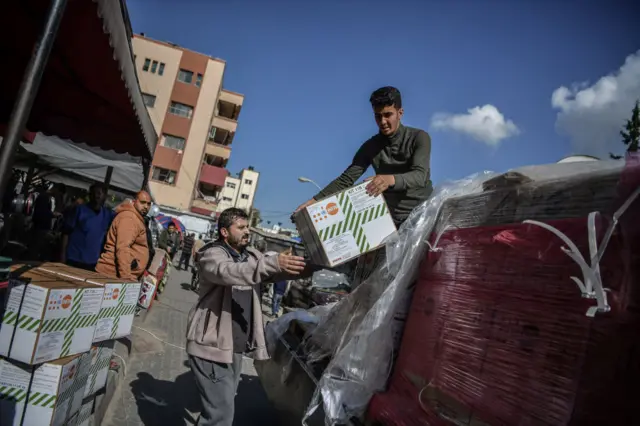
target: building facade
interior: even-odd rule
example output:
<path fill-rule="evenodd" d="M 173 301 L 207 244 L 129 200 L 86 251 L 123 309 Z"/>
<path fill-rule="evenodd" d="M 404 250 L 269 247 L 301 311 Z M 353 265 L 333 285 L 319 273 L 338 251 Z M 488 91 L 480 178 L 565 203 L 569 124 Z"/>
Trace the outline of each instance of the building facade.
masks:
<path fill-rule="evenodd" d="M 241 94 L 223 89 L 223 81 L 226 64 L 223 60 L 194 52 L 176 45 L 151 39 L 141 35 L 135 35 L 132 41 L 137 71 L 143 97 L 159 138 L 150 173 L 150 187 L 157 204 L 179 211 L 188 212 L 214 217 L 219 210 L 218 202 L 229 175 L 226 166 L 231 154 L 231 148 L 244 98 Z"/>
<path fill-rule="evenodd" d="M 233 207 L 243 209 L 250 214 L 252 208 L 258 186 L 259 172 L 255 171 L 252 167 L 248 167 L 235 176 L 229 176 L 226 178 L 225 185 L 220 194 L 218 202 L 217 212 L 219 213 L 228 208 Z"/>

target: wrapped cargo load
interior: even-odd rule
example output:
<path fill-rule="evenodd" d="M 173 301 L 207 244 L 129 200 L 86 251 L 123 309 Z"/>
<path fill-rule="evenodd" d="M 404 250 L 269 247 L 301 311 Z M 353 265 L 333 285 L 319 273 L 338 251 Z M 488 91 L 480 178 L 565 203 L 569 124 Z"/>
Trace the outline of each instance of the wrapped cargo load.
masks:
<path fill-rule="evenodd" d="M 385 404 L 372 401 L 371 416 L 386 425 L 441 424 L 579 424 L 578 418 L 562 417 L 593 395 L 608 401 L 600 407 L 592 402 L 588 411 L 596 418 L 609 410 L 619 410 L 619 419 L 630 415 L 628 401 L 609 388 L 617 384 L 628 393 L 629 376 L 637 382 L 637 369 L 625 370 L 623 357 L 634 353 L 625 341 L 639 338 L 636 320 L 637 292 L 631 287 L 639 272 L 629 265 L 640 265 L 637 229 L 627 223 L 639 214 L 637 196 L 640 183 L 640 166 L 636 155 L 624 162 L 606 161 L 549 165 L 523 168 L 502 175 L 484 174 L 437 188 L 432 197 L 417 208 L 386 247 L 386 262 L 324 318 L 307 339 L 310 360 L 331 359 L 319 382 L 309 415 L 322 403 L 328 425 L 346 423 L 353 417 L 361 419 L 373 394 L 384 390 L 395 360 L 403 305 L 417 286 L 401 351 Z M 576 376 L 556 371 L 568 364 L 574 374 L 583 365 L 597 365 L 597 359 L 608 363 L 602 373 L 593 366 L 588 388 L 578 389 Z M 546 392 L 547 418 L 557 422 L 543 423 L 534 411 L 545 405 L 531 396 Z M 578 241 L 572 245 L 555 235 L 558 228 Z M 524 354 L 546 352 L 534 366 Z M 421 344 L 414 343 L 413 350 L 406 349 L 412 332 Z M 430 322 L 414 320 L 415 315 L 423 316 L 432 311 Z M 399 413 L 397 417 L 381 415 L 385 410 Z M 493 307 L 503 311 L 496 317 L 489 313 Z M 425 303 L 424 292 L 437 292 Z M 515 320 L 528 314 L 528 325 Z M 593 240 L 601 250 L 593 256 Z M 598 275 L 607 292 L 596 285 Z M 415 369 L 402 373 L 405 364 Z M 578 253 L 587 254 L 581 262 Z M 430 269 L 434 261 L 438 269 Z"/>

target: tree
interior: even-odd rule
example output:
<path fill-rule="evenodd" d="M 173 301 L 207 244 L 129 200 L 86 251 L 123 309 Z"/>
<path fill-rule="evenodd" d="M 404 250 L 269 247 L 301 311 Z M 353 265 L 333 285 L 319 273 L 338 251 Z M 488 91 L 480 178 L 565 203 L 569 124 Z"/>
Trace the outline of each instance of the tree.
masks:
<path fill-rule="evenodd" d="M 252 208 L 250 218 L 251 216 L 251 221 L 250 226 L 253 227 L 257 227 L 262 221 L 260 210 L 256 208 Z"/>
<path fill-rule="evenodd" d="M 627 148 L 626 152 L 638 152 L 640 141 L 640 101 L 636 101 L 635 105 L 632 111 L 631 119 L 627 120 L 624 130 L 620 131 L 620 135 L 622 136 L 622 141 Z M 621 156 L 610 154 L 611 159 L 621 159 Z"/>

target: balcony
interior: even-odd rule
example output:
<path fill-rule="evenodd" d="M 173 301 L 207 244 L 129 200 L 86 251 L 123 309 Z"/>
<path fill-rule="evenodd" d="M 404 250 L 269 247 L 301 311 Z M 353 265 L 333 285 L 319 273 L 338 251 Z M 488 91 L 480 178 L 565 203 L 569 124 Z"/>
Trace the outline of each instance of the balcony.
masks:
<path fill-rule="evenodd" d="M 212 126 L 209 133 L 208 138 L 208 142 L 213 143 L 224 146 L 228 146 L 232 144 L 235 133 L 229 131 L 218 127 Z"/>
<path fill-rule="evenodd" d="M 208 165 L 217 167 L 221 168 L 225 168 L 227 164 L 229 159 L 227 158 L 209 154 L 205 154 L 204 159 L 204 163 Z"/>
<path fill-rule="evenodd" d="M 221 167 L 218 167 L 203 163 L 201 167 L 200 177 L 199 181 L 206 184 L 210 185 L 214 187 L 223 187 L 225 183 L 225 180 L 228 174 L 227 170 Z"/>
<path fill-rule="evenodd" d="M 227 160 L 230 158 L 231 148 L 224 145 L 209 141 L 205 148 L 205 152 L 206 156 L 221 158 Z M 205 161 L 209 164 L 214 165 L 218 165 L 207 161 Z"/>
<path fill-rule="evenodd" d="M 192 212 L 208 216 L 215 216 L 217 208 L 217 203 L 209 201 L 205 199 L 199 198 L 195 198 L 192 203 L 191 210 Z"/>
<path fill-rule="evenodd" d="M 220 130 L 224 130 L 230 133 L 236 133 L 238 122 L 218 115 L 214 115 L 212 122 L 212 126 Z"/>

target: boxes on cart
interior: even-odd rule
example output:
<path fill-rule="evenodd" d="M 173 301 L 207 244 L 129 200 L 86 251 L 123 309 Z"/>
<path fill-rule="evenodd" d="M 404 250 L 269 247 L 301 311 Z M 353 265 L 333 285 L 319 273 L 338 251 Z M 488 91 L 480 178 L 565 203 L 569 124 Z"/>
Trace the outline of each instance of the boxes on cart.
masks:
<path fill-rule="evenodd" d="M 35 426 L 62 426 L 69 417 L 69 412 L 73 399 L 76 380 L 80 366 L 81 356 L 75 355 L 42 364 L 36 367 L 0 358 L 0 424 L 8 426 L 30 425 Z"/>
<path fill-rule="evenodd" d="M 372 197 L 367 194 L 365 182 L 326 198 L 299 211 L 294 217 L 297 228 L 313 263 L 321 266 L 334 267 L 375 249 L 382 245 L 385 238 L 394 233 L 396 229 L 383 196 Z"/>
<path fill-rule="evenodd" d="M 115 340 L 109 340 L 94 345 L 91 349 L 89 356 L 90 361 L 89 364 L 86 385 L 84 390 L 83 397 L 88 397 L 93 395 L 106 386 L 110 363 L 114 350 Z"/>
<path fill-rule="evenodd" d="M 59 275 L 74 282 L 78 281 L 100 286 L 104 288 L 104 295 L 94 334 L 94 342 L 98 342 L 111 339 L 115 339 L 127 336 L 131 333 L 132 326 L 141 286 L 139 282 L 129 282 L 117 279 L 107 278 L 95 272 L 72 268 L 66 265 L 53 263 L 40 265 L 40 269 Z"/>
<path fill-rule="evenodd" d="M 86 282 L 91 284 L 102 285 L 104 288 L 104 295 L 95 330 L 93 341 L 100 342 L 105 340 L 116 339 L 130 335 L 132 327 L 141 287 L 141 282 L 136 282 L 132 283 L 113 279 L 99 278 L 101 279 L 87 279 Z"/>
<path fill-rule="evenodd" d="M 28 364 L 36 364 L 88 351 L 91 346 L 104 292 L 103 288 L 95 284 L 83 283 L 79 285 L 48 273 L 36 270 L 19 271 L 15 269 L 10 280 L 10 288 L 0 330 L 0 355 Z"/>

